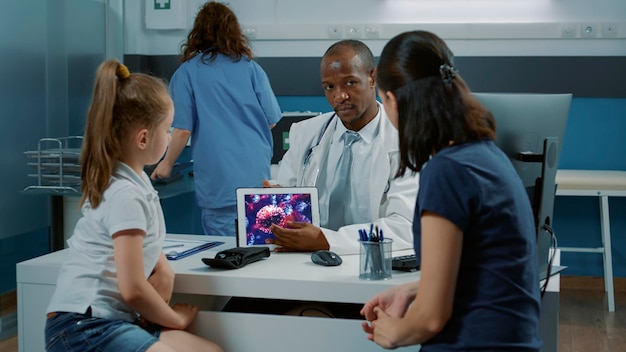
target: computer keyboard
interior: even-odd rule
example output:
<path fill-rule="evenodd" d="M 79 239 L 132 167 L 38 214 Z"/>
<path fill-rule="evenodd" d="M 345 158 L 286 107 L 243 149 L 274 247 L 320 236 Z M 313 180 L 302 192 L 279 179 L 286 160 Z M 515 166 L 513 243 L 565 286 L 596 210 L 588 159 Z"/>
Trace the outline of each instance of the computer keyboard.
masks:
<path fill-rule="evenodd" d="M 415 271 L 419 270 L 419 265 L 417 262 L 415 253 L 410 255 L 398 256 L 392 258 L 392 270 L 409 271 Z"/>

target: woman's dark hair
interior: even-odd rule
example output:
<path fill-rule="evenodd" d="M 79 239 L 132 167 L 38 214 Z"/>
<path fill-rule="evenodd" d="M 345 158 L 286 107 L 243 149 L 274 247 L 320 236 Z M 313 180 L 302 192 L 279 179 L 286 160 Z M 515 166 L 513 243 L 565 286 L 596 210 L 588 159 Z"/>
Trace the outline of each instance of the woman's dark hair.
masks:
<path fill-rule="evenodd" d="M 495 140 L 495 121 L 491 113 L 478 102 L 453 65 L 453 54 L 442 39 L 432 33 L 424 31 L 412 31 L 400 34 L 390 40 L 385 46 L 381 54 L 377 69 L 377 85 L 380 90 L 392 92 L 397 99 L 400 154 L 400 163 L 397 176 L 403 176 L 407 168 L 418 173 L 433 154 L 453 143 L 460 144 L 473 140 L 490 139 Z"/>
<path fill-rule="evenodd" d="M 244 56 L 253 60 L 253 55 L 247 38 L 243 33 L 237 18 L 233 11 L 228 8 L 226 4 L 212 1 L 203 4 L 196 16 L 192 30 L 188 34 L 186 42 L 182 44 L 182 62 L 186 62 L 200 53 L 205 58 L 209 60 L 213 60 L 217 54 L 222 54 L 227 56 L 236 61 L 240 60 Z"/>

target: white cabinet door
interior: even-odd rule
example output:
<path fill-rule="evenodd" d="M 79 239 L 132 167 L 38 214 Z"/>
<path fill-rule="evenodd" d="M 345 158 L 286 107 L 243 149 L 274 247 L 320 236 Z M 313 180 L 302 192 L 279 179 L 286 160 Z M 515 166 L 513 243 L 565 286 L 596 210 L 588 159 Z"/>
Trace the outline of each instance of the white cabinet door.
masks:
<path fill-rule="evenodd" d="M 46 309 L 55 289 L 55 285 L 35 284 L 31 284 L 17 283 L 18 299 L 18 346 L 19 352 L 45 351 L 44 337 L 44 333 L 46 318 Z"/>

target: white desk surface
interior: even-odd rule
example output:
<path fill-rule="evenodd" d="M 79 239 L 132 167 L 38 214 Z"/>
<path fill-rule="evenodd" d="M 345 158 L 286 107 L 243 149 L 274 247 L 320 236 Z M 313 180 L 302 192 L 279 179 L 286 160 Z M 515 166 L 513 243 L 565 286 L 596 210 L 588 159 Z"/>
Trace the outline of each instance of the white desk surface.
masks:
<path fill-rule="evenodd" d="M 214 257 L 217 252 L 234 246 L 234 238 L 211 236 L 185 235 L 167 235 L 173 237 L 187 239 L 202 239 L 223 241 L 225 244 L 180 260 L 170 262 L 176 274 L 174 291 L 180 293 L 225 296 L 232 296 L 353 303 L 363 303 L 382 290 L 404 283 L 419 280 L 419 272 L 411 273 L 394 271 L 390 280 L 369 281 L 358 279 L 359 255 L 343 255 L 343 265 L 332 267 L 326 267 L 313 264 L 310 259 L 310 253 L 271 253 L 270 257 L 239 269 L 230 270 L 211 268 L 200 260 L 204 257 Z M 62 250 L 16 264 L 16 275 L 19 282 L 56 285 L 56 279 L 67 250 Z M 547 291 L 559 292 L 559 280 L 550 280 Z M 412 251 L 394 251 L 394 256 L 408 254 Z M 553 264 L 559 265 L 560 255 L 557 255 Z"/>
<path fill-rule="evenodd" d="M 331 302 L 363 303 L 382 290 L 403 283 L 418 280 L 419 272 L 411 273 L 393 271 L 391 280 L 367 281 L 358 278 L 359 255 L 342 255 L 343 264 L 335 267 L 326 267 L 313 264 L 310 259 L 310 253 L 271 253 L 269 258 L 248 265 L 239 269 L 231 270 L 212 268 L 206 265 L 200 259 L 204 257 L 214 257 L 218 251 L 234 247 L 234 238 L 226 237 L 190 235 L 167 235 L 173 237 L 191 239 L 224 240 L 225 244 L 180 260 L 170 262 L 176 274 L 174 292 L 180 293 L 225 296 L 234 296 Z M 62 250 L 19 263 L 16 268 L 18 281 L 24 283 L 55 284 L 61 264 L 68 250 Z M 394 256 L 411 253 L 407 250 L 394 252 Z"/>
<path fill-rule="evenodd" d="M 557 170 L 555 181 L 557 185 L 556 195 L 585 196 L 626 196 L 626 171 L 610 170 Z"/>

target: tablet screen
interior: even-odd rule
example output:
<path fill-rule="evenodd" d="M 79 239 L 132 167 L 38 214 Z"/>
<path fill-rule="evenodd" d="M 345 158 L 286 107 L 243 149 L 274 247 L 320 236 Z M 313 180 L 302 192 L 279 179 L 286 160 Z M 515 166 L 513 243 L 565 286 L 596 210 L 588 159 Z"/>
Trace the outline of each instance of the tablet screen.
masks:
<path fill-rule="evenodd" d="M 270 229 L 271 224 L 275 224 L 281 227 L 288 227 L 287 221 L 306 222 L 319 226 L 319 209 L 316 188 L 250 188 L 237 190 L 238 225 L 237 240 L 238 246 L 266 245 L 265 240 L 274 237 Z"/>

